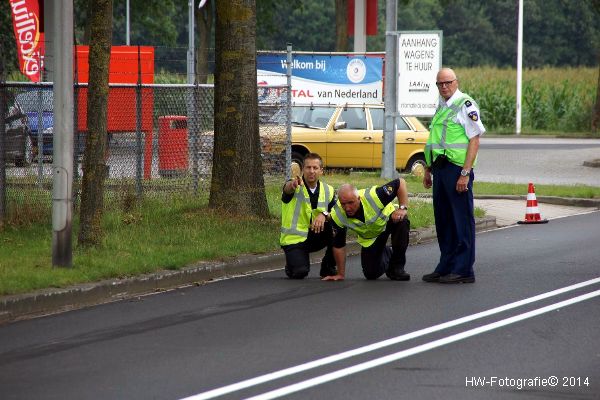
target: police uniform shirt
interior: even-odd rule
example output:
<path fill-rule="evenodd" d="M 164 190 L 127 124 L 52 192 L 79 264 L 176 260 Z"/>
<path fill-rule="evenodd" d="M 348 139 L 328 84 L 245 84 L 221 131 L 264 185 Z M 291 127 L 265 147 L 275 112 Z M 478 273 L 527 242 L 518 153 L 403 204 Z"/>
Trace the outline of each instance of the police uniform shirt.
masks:
<path fill-rule="evenodd" d="M 376 189 L 376 194 L 384 207 L 393 201 L 397 196 L 400 185 L 400 180 L 398 178 L 377 188 Z M 333 235 L 334 235 L 333 244 L 334 248 L 343 248 L 346 244 L 347 227 L 339 227 L 332 219 Z M 361 221 L 365 223 L 364 210 L 361 203 L 355 216 L 351 217 Z"/>
<path fill-rule="evenodd" d="M 470 139 L 476 136 L 481 135 L 486 131 L 482 123 L 480 110 L 477 105 L 469 100 L 467 100 L 457 114 L 457 122 L 465 128 L 466 135 Z M 463 96 L 463 93 L 457 89 L 453 96 L 445 103 L 449 108 L 453 103 L 457 99 Z M 440 101 L 444 102 L 444 99 L 440 97 Z"/>
<path fill-rule="evenodd" d="M 320 190 L 319 181 L 317 181 L 317 185 L 314 191 L 309 188 L 303 178 L 304 184 L 307 187 L 312 210 L 313 209 L 317 209 L 318 201 Z M 285 193 L 285 191 L 282 191 L 282 202 L 286 204 L 290 202 L 294 198 L 294 193 L 290 194 Z M 335 193 L 332 200 L 328 205 L 327 210 L 330 212 L 337 199 Z M 285 188 L 285 183 L 284 186 Z"/>

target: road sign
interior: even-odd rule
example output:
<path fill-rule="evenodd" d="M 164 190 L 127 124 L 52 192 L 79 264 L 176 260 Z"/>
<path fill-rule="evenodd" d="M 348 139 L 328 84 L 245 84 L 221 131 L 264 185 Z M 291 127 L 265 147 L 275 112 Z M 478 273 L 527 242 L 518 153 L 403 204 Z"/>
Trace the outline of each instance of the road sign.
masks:
<path fill-rule="evenodd" d="M 429 117 L 435 114 L 439 97 L 438 91 L 435 85 L 437 73 L 442 66 L 442 31 L 399 31 L 398 36 L 398 66 L 397 103 L 398 113 L 403 116 L 418 116 Z"/>

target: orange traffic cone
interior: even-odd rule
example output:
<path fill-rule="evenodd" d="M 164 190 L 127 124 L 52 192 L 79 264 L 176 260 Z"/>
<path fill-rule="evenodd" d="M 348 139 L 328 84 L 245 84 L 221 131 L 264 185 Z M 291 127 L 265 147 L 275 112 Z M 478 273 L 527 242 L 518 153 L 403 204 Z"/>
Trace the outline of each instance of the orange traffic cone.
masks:
<path fill-rule="evenodd" d="M 533 183 L 529 183 L 527 199 L 526 208 L 526 213 L 524 221 L 518 221 L 519 224 L 539 224 L 546 223 L 549 221 L 546 219 L 541 219 L 540 213 L 535 193 L 535 189 Z"/>

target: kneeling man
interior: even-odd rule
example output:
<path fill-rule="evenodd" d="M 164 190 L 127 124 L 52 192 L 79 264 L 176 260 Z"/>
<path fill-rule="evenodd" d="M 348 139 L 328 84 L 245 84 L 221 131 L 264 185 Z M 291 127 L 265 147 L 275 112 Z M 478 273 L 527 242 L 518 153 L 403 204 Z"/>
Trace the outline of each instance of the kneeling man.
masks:
<path fill-rule="evenodd" d="M 338 193 L 338 200 L 332 210 L 330 217 L 333 224 L 334 236 L 333 251 L 338 269 L 337 275 L 325 277 L 324 280 L 341 280 L 345 279 L 346 243 L 346 233 L 348 228 L 354 231 L 358 236 L 357 241 L 362 246 L 361 253 L 361 261 L 363 273 L 366 279 L 373 280 L 378 278 L 385 273 L 390 280 L 409 281 L 411 276 L 404 270 L 406 259 L 405 253 L 409 242 L 410 223 L 407 216 L 408 206 L 408 195 L 404 179 L 398 178 L 382 186 L 374 186 L 368 189 L 357 190 L 353 185 L 347 184 L 340 186 Z M 387 246 L 387 240 L 391 234 L 392 244 L 391 248 Z M 398 210 L 392 203 L 395 197 L 399 204 Z"/>

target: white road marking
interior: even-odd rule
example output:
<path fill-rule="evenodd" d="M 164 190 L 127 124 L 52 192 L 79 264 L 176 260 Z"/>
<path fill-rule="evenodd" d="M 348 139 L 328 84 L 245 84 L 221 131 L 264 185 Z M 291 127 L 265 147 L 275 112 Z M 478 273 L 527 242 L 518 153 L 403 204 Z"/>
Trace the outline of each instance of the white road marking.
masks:
<path fill-rule="evenodd" d="M 584 211 L 572 214 L 567 215 L 563 215 L 550 218 L 547 219 L 549 220 L 556 220 L 570 217 L 583 215 L 599 212 L 599 209 L 593 209 L 595 210 Z"/>
<path fill-rule="evenodd" d="M 417 354 L 499 328 L 583 301 L 600 296 L 600 290 L 595 291 L 524 313 L 443 338 L 395 353 L 366 362 L 339 370 L 278 389 L 245 399 L 247 400 L 270 400 L 338 379 L 386 364 Z"/>
<path fill-rule="evenodd" d="M 215 398 L 220 396 L 281 378 L 325 365 L 333 363 L 355 356 L 363 354 L 439 331 L 489 316 L 541 300 L 598 283 L 600 283 L 600 277 L 541 294 L 481 312 L 436 325 L 358 348 L 329 356 L 306 363 L 235 383 L 187 397 L 181 400 L 203 400 Z"/>

